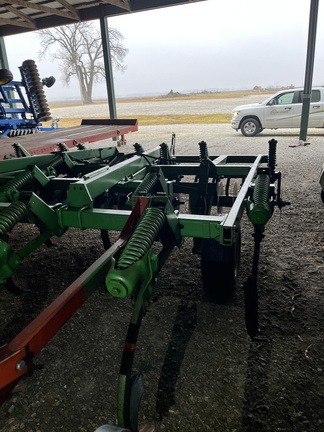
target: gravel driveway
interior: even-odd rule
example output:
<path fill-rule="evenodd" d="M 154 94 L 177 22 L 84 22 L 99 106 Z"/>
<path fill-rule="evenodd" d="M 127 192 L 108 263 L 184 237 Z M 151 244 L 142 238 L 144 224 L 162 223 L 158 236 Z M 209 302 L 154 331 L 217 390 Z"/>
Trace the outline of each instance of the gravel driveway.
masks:
<path fill-rule="evenodd" d="M 284 141 L 290 145 L 299 145 L 299 129 L 264 130 L 259 136 L 252 138 L 243 137 L 240 132 L 236 132 L 227 124 L 197 124 L 150 126 L 142 126 L 140 124 L 137 132 L 125 136 L 128 146 L 137 142 L 144 145 L 148 149 L 163 142 L 170 143 L 172 134 L 175 133 L 178 146 L 205 140 L 212 149 L 225 146 L 223 151 L 227 152 L 227 145 L 231 145 L 235 142 L 243 153 L 248 148 L 251 152 L 258 151 L 267 146 L 267 141 L 273 137 L 279 140 L 282 147 Z M 179 114 L 203 114 L 230 113 L 235 106 L 252 103 L 258 103 L 271 95 L 257 94 L 238 98 L 203 100 L 189 100 L 183 101 L 175 99 L 158 102 L 145 102 L 117 103 L 118 117 L 131 116 L 135 118 L 140 115 L 152 114 L 156 115 Z M 108 104 L 96 104 L 92 105 L 51 109 L 52 116 L 62 118 L 102 118 L 108 116 Z M 324 130 L 318 129 L 309 129 L 309 136 L 310 140 L 324 135 Z M 111 140 L 92 144 L 98 146 L 109 143 L 116 144 Z"/>
<path fill-rule="evenodd" d="M 187 100 L 167 99 L 162 101 L 144 102 L 139 103 L 135 101 L 131 103 L 117 103 L 117 113 L 119 118 L 126 116 L 135 116 L 152 114 L 156 115 L 181 114 L 207 114 L 230 113 L 234 107 L 243 104 L 258 103 L 266 99 L 268 95 L 249 95 L 245 97 L 238 98 L 222 99 Z M 100 118 L 107 116 L 108 108 L 107 104 L 96 104 L 83 106 L 62 108 L 55 108 L 51 109 L 52 117 L 66 118 L 81 118 L 95 117 Z"/>

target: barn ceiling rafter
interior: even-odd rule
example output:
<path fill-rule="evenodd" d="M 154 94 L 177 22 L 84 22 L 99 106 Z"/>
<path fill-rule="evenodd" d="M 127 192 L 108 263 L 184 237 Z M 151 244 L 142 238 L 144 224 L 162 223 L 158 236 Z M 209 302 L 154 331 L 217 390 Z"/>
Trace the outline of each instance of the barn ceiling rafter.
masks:
<path fill-rule="evenodd" d="M 101 18 L 102 16 L 109 17 L 176 5 L 185 4 L 207 0 L 104 0 L 31 0 L 27 1 L 19 0 L 0 0 L 0 36 L 7 36 L 37 30 L 71 24 L 77 22 L 87 21 Z"/>

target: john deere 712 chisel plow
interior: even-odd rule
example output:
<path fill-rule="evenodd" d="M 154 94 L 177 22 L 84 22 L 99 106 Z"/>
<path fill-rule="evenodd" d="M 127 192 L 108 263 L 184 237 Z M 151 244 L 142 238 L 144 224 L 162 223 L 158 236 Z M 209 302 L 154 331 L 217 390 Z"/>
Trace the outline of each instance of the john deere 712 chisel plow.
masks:
<path fill-rule="evenodd" d="M 0 162 L 0 282 L 13 286 L 13 275 L 20 263 L 41 245 L 50 241 L 53 236 L 62 236 L 70 227 L 100 229 L 106 252 L 95 262 L 47 308 L 10 342 L 0 349 L 0 395 L 2 401 L 9 396 L 19 381 L 32 367 L 33 359 L 99 285 L 105 284 L 109 295 L 119 298 L 131 297 L 133 308 L 121 362 L 118 389 L 118 426 L 121 430 L 138 431 L 137 423 L 140 397 L 143 390 L 141 376 L 132 372 L 133 359 L 141 322 L 161 270 L 174 247 L 180 248 L 186 238 L 193 238 L 193 253 L 201 255 L 201 274 L 206 295 L 211 301 L 224 302 L 230 295 L 235 285 L 240 257 L 240 223 L 245 210 L 252 224 L 255 244 L 251 276 L 245 285 L 246 325 L 248 333 L 252 338 L 258 333 L 258 304 L 257 277 L 260 245 L 266 225 L 272 215 L 275 206 L 283 206 L 280 194 L 281 174 L 276 171 L 276 140 L 270 140 L 268 155 L 227 155 L 209 156 L 206 142 L 200 142 L 198 156 L 176 155 L 174 146 L 163 145 L 146 152 L 141 145 L 135 143 L 133 154 L 120 153 L 115 147 L 96 149 L 79 149 L 70 151 L 61 143 L 58 152 L 37 156 L 29 156 L 22 152 L 22 157 L 9 158 Z M 17 251 L 12 249 L 8 235 L 18 223 L 35 224 L 40 233 Z M 120 231 L 119 239 L 111 246 L 109 230 Z"/>

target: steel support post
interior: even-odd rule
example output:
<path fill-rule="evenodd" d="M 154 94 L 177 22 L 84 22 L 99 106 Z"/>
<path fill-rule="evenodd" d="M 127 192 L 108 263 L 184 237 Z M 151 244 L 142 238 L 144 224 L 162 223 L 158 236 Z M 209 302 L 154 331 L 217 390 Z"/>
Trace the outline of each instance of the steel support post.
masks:
<path fill-rule="evenodd" d="M 311 0 L 309 23 L 308 42 L 306 64 L 304 87 L 304 92 L 303 96 L 302 109 L 299 140 L 306 141 L 307 137 L 308 122 L 309 118 L 310 106 L 312 90 L 312 83 L 314 62 L 316 38 L 317 22 L 319 0 Z"/>
<path fill-rule="evenodd" d="M 113 75 L 112 62 L 110 49 L 109 36 L 109 32 L 107 19 L 103 13 L 100 19 L 101 36 L 102 40 L 105 70 L 106 80 L 106 84 L 108 100 L 110 118 L 117 118 L 117 113 L 114 88 Z"/>

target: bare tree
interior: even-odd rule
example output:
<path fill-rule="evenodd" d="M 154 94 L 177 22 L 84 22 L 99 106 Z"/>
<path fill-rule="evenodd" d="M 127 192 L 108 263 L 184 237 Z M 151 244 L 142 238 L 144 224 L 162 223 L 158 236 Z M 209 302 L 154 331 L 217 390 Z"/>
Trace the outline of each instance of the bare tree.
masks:
<path fill-rule="evenodd" d="M 59 67 L 63 75 L 64 82 L 68 85 L 73 77 L 76 77 L 79 81 L 82 103 L 87 104 L 92 104 L 92 92 L 94 83 L 102 81 L 105 77 L 105 72 L 103 58 L 103 51 L 100 32 L 98 28 L 91 22 L 81 22 L 70 25 L 58 27 L 53 29 L 45 29 L 37 32 L 41 47 L 39 54 L 40 59 L 48 57 L 52 60 L 60 60 Z M 116 28 L 109 28 L 109 38 L 112 61 L 114 67 L 122 72 L 125 70 L 124 59 L 129 51 L 122 45 L 123 36 Z"/>

